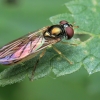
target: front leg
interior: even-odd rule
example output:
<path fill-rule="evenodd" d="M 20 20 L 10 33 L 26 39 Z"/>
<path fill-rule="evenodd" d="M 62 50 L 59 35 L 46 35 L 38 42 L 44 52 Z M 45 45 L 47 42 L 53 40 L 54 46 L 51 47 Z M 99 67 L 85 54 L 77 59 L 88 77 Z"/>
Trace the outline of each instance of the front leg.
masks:
<path fill-rule="evenodd" d="M 73 62 L 71 61 L 59 51 L 56 47 L 52 45 L 53 49 L 66 60 L 69 64 L 73 64 Z"/>

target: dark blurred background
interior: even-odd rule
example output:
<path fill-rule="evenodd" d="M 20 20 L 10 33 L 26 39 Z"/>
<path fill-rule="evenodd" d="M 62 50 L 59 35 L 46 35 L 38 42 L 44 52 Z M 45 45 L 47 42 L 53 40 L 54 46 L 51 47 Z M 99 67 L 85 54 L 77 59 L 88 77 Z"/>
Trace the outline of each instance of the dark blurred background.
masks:
<path fill-rule="evenodd" d="M 64 76 L 57 78 L 54 79 L 51 75 L 49 75 L 44 78 L 30 82 L 28 78 L 27 78 L 23 81 L 22 82 L 11 85 L 6 86 L 4 87 L 0 87 L 0 100 L 100 100 L 100 81 L 99 79 L 100 73 L 96 73 L 90 76 L 88 74 L 84 68 L 82 68 L 76 72 L 69 75 Z M 59 14 L 64 13 L 66 13 L 66 7 L 63 5 L 69 0 L 41 0 L 43 1 L 37 0 L 0 0 L 0 47 L 12 40 L 13 40 L 28 33 L 29 32 L 36 30 L 42 27 L 47 26 L 53 24 L 49 21 L 49 17 Z M 7 67 L 0 66 L 0 70 L 4 70 L 2 69 Z"/>

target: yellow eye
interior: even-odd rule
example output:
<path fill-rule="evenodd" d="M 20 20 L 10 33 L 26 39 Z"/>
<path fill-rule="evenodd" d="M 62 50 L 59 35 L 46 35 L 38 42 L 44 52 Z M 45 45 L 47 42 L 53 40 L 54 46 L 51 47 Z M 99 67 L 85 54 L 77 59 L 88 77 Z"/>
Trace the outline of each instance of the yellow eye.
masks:
<path fill-rule="evenodd" d="M 56 27 L 52 29 L 51 32 L 52 35 L 58 35 L 61 31 L 61 29 L 57 27 Z"/>

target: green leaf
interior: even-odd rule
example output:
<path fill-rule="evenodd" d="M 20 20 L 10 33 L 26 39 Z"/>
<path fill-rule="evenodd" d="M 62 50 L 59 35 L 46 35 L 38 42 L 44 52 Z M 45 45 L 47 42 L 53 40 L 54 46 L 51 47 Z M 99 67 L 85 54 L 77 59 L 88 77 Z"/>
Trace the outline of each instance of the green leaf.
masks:
<path fill-rule="evenodd" d="M 65 16 L 65 21 L 66 20 L 68 20 L 70 23 L 72 20 L 72 15 L 73 17 L 74 22 L 75 20 L 75 24 L 79 26 L 79 29 L 75 30 L 75 34 L 90 35 L 90 38 L 89 39 L 85 41 L 80 43 L 80 45 L 78 45 L 76 49 L 82 47 L 82 50 L 87 53 L 86 54 L 84 57 L 84 59 L 80 59 L 80 55 L 83 55 L 82 51 L 81 54 L 77 52 L 80 52 L 80 50 L 74 52 L 75 53 L 72 58 L 76 56 L 74 55 L 77 54 L 76 60 L 79 56 L 80 61 L 84 67 L 88 72 L 90 74 L 94 74 L 92 73 L 100 71 L 100 66 L 99 68 L 100 62 L 100 50 L 99 52 L 100 48 L 100 38 L 99 33 L 100 33 L 99 29 L 100 23 L 99 24 L 100 16 L 99 11 L 100 6 L 99 1 L 91 0 L 93 1 L 89 0 L 83 0 L 85 1 L 79 0 L 74 0 L 72 1 L 71 1 L 65 4 L 68 9 L 69 9 L 70 13 L 61 14 L 54 16 L 50 18 L 51 22 L 55 23 L 61 21 L 59 20 L 61 16 L 61 19 L 64 18 L 63 16 Z M 69 50 L 72 50 L 73 51 L 73 47 Z M 77 68 L 78 69 L 79 65 Z"/>
<path fill-rule="evenodd" d="M 74 23 L 80 27 L 76 29 L 75 30 L 75 35 L 79 34 L 82 35 L 87 35 L 91 36 L 84 41 L 82 41 L 79 39 L 80 37 L 77 38 L 75 37 L 69 41 L 63 40 L 62 39 L 63 43 L 62 42 L 55 44 L 55 46 L 65 57 L 63 57 L 53 50 L 53 48 L 47 48 L 47 52 L 46 53 L 40 61 L 37 67 L 33 77 L 32 78 L 32 73 L 34 65 L 35 65 L 39 55 L 38 55 L 34 58 L 23 63 L 24 64 L 19 64 L 15 66 L 11 66 L 11 67 L 6 69 L 0 73 L 0 85 L 4 86 L 10 84 L 11 84 L 22 81 L 25 77 L 27 74 L 29 78 L 38 79 L 43 77 L 47 75 L 52 71 L 57 77 L 63 75 L 72 73 L 78 70 L 82 67 L 84 66 L 84 67 L 90 75 L 91 74 L 100 71 L 100 66 L 99 68 L 100 62 L 100 39 L 99 33 L 100 33 L 99 28 L 100 24 L 99 20 L 100 20 L 99 8 L 100 8 L 99 0 L 83 0 L 74 0 L 65 4 L 65 5 L 69 11 L 65 13 L 50 17 L 50 21 L 54 24 L 60 23 L 58 22 L 62 20 L 66 20 L 70 23 Z M 67 60 L 64 58 L 66 57 L 74 64 L 69 64 Z M 64 43 L 67 42 L 69 43 Z"/>

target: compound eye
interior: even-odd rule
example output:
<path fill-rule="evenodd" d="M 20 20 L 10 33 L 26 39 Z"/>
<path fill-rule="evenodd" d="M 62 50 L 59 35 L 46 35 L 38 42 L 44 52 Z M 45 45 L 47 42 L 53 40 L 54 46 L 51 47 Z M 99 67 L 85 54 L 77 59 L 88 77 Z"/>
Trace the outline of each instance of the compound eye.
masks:
<path fill-rule="evenodd" d="M 73 36 L 74 35 L 74 31 L 72 27 L 66 27 L 65 29 L 66 37 L 67 35 L 68 39 L 71 39 Z"/>
<path fill-rule="evenodd" d="M 64 20 L 63 20 L 59 22 L 61 25 L 68 24 L 68 22 Z"/>

